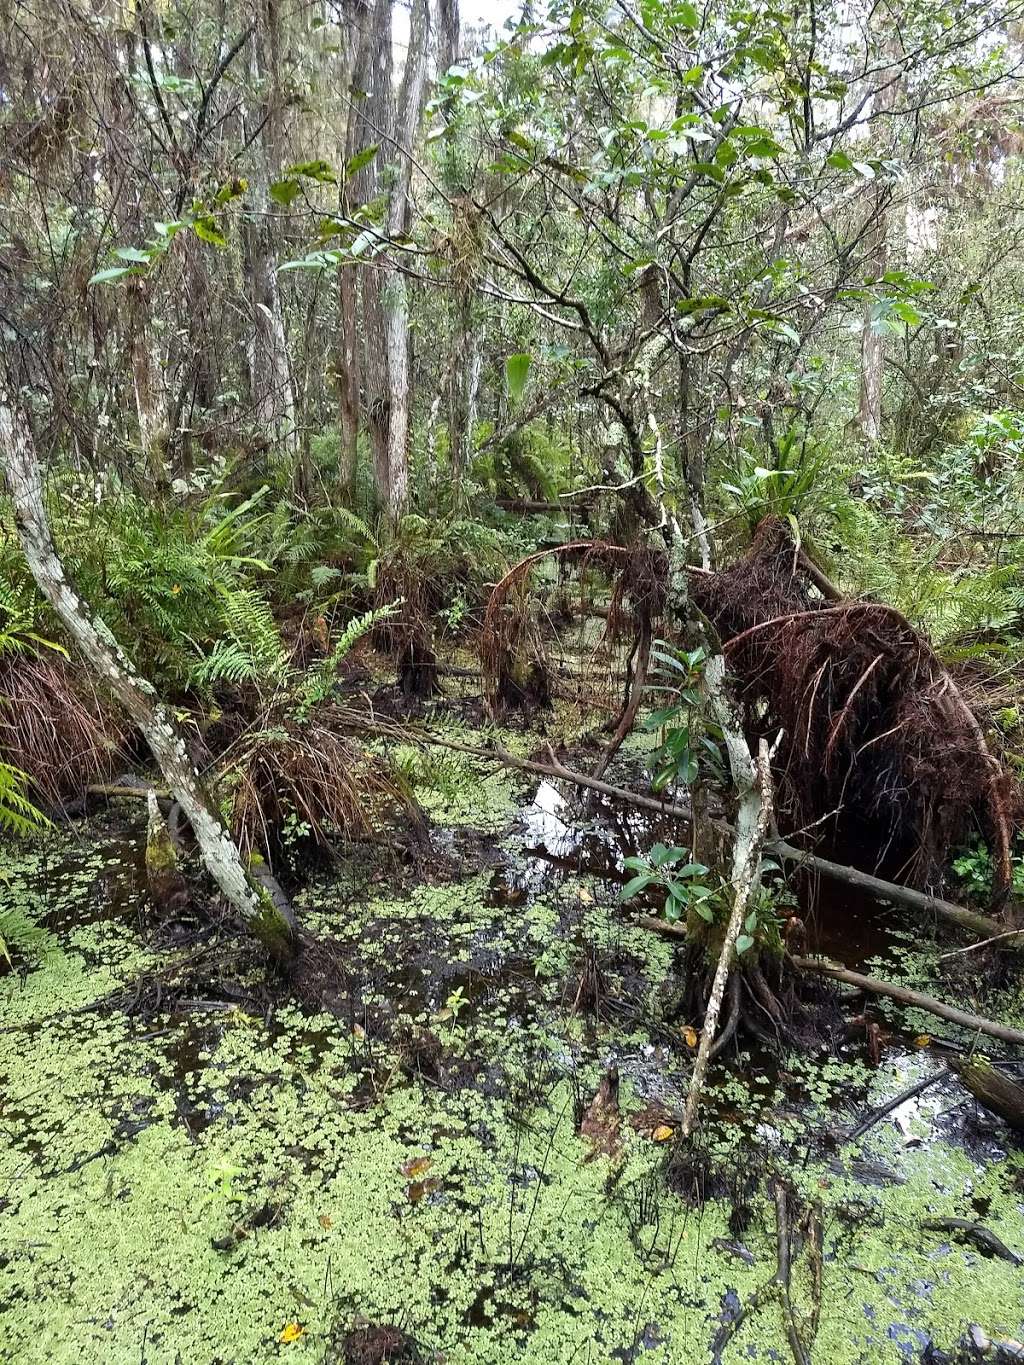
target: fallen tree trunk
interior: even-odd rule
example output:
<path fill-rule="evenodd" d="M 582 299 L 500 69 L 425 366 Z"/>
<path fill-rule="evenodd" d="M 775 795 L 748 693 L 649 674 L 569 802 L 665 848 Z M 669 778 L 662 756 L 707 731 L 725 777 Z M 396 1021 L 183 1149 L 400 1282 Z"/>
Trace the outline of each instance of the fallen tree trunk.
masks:
<path fill-rule="evenodd" d="M 199 773 L 171 710 L 159 701 L 150 683 L 139 675 L 103 621 L 92 616 L 68 580 L 53 541 L 43 497 L 41 470 L 29 427 L 4 388 L 0 386 L 0 456 L 14 508 L 18 534 L 30 571 L 42 596 L 46 597 L 87 664 L 112 692 L 145 737 L 169 787 L 190 822 L 205 866 L 249 931 L 279 960 L 288 960 L 295 951 L 295 917 L 282 911 L 244 866 L 238 848 L 220 820 L 201 783 Z"/>
<path fill-rule="evenodd" d="M 921 1009 L 968 1029 L 1012 1043 L 1024 1045 L 1024 1031 L 1000 1023 L 946 1004 L 934 997 L 891 983 L 856 972 L 823 959 L 792 957 L 788 960 L 799 970 L 828 977 L 856 987 L 866 992 L 890 998 L 902 1004 Z"/>
<path fill-rule="evenodd" d="M 980 1104 L 1001 1118 L 1018 1132 L 1024 1132 L 1024 1087 L 1013 1081 L 983 1057 L 953 1057 L 947 1065 Z"/>
<path fill-rule="evenodd" d="M 767 852 L 833 880 L 862 889 L 878 899 L 890 901 L 918 911 L 932 914 L 970 932 L 991 936 L 1000 934 L 1002 927 L 998 922 L 979 912 L 823 858 L 795 846 L 780 838 L 768 838 L 763 846 Z M 488 749 L 425 735 L 425 742 L 487 758 L 522 771 L 563 780 L 660 815 L 689 822 L 693 814 L 687 806 L 646 796 L 567 768 L 556 759 L 549 749 L 549 764 L 519 758 L 499 748 Z M 732 833 L 725 821 L 713 821 L 716 826 Z"/>

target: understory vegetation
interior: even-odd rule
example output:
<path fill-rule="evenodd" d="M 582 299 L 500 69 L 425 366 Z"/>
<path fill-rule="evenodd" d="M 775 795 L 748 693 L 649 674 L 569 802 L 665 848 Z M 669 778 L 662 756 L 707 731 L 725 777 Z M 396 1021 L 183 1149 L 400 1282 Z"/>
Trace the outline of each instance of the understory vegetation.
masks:
<path fill-rule="evenodd" d="M 901 6 L 594 0 L 459 8 L 458 0 L 194 1 L 38 5 L 12 0 L 0 16 L 0 685 L 0 1357 L 20 1362 L 635 1362 L 1008 1362 L 1024 1354 L 1024 178 L 1022 15 L 1012 3 Z"/>

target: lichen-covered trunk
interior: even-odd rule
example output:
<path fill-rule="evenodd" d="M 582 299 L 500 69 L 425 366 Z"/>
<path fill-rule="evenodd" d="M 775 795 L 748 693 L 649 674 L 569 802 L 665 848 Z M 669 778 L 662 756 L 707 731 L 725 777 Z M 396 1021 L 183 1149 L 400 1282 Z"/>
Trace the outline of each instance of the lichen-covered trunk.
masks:
<path fill-rule="evenodd" d="M 251 81 L 254 89 L 266 89 L 265 101 L 246 118 L 246 134 L 257 141 L 256 167 L 252 189 L 253 212 L 247 217 L 245 233 L 251 326 L 249 353 L 250 390 L 256 418 L 289 453 L 298 450 L 297 406 L 281 297 L 277 279 L 274 228 L 274 204 L 270 195 L 270 183 L 280 166 L 282 98 L 279 64 L 279 20 L 276 4 L 262 1 L 257 7 L 256 39 L 249 45 Z"/>
<path fill-rule="evenodd" d="M 449 382 L 449 432 L 452 478 L 458 488 L 468 469 L 472 452 L 472 435 L 476 420 L 479 379 L 481 369 L 480 330 L 475 313 L 475 297 L 471 285 L 465 284 L 459 288 L 455 321 L 456 337 Z"/>
<path fill-rule="evenodd" d="M 734 732 L 735 718 L 729 715 L 724 729 L 735 781 L 739 776 L 739 790 L 730 880 L 732 903 L 716 968 L 684 1111 L 682 1134 L 685 1139 L 693 1130 L 722 1005 L 740 930 L 760 881 L 761 852 L 772 812 L 770 759 L 767 743 L 762 739 L 756 769 L 745 741 L 741 752 L 728 736 Z M 718 684 L 724 687 L 724 666 Z M 712 692 L 712 698 L 724 696 L 724 692 Z M 715 716 L 721 722 L 721 712 Z"/>
<path fill-rule="evenodd" d="M 373 445 L 375 479 L 378 495 L 392 525 L 405 511 L 409 486 L 409 443 L 411 402 L 409 309 L 405 276 L 391 257 L 382 257 L 362 277 L 366 347 L 367 420 Z M 371 83 L 366 124 L 382 142 L 366 188 L 388 186 L 386 224 L 389 239 L 395 240 L 406 233 L 413 154 L 421 116 L 430 25 L 428 0 L 414 0 L 411 11 L 409 41 L 400 91 L 396 102 L 392 85 L 391 0 L 377 0 L 367 36 L 367 69 Z M 377 165 L 390 155 L 391 165 Z"/>
<path fill-rule="evenodd" d="M 131 353 L 134 391 L 140 444 L 152 485 L 156 488 L 162 488 L 168 481 L 165 459 L 167 440 L 167 417 L 163 402 L 160 359 L 152 330 L 151 304 L 146 283 L 137 279 L 132 281 L 131 336 Z"/>
<path fill-rule="evenodd" d="M 36 585 L 52 606 L 81 655 L 119 701 L 142 732 L 169 786 L 192 826 L 203 861 L 216 883 L 250 930 L 276 959 L 287 960 L 295 951 L 295 925 L 291 916 L 280 911 L 244 866 L 237 847 L 214 811 L 172 712 L 159 701 L 151 685 L 138 674 L 103 621 L 93 617 L 68 580 L 52 539 L 44 503 L 41 471 L 29 427 L 5 390 L 0 388 L 0 459 L 13 505 L 19 538 Z"/>
<path fill-rule="evenodd" d="M 861 365 L 857 424 L 864 440 L 873 445 L 878 443 L 881 437 L 883 411 L 883 376 L 885 356 L 885 332 L 876 315 L 870 297 L 865 305 L 861 342 Z M 889 243 L 888 203 L 890 191 L 880 185 L 875 191 L 872 217 L 866 233 L 867 244 L 866 266 L 871 283 L 879 281 L 888 269 Z M 881 67 L 875 79 L 875 89 L 872 101 L 872 115 L 885 115 L 895 107 L 902 82 L 900 68 L 895 64 L 901 51 L 898 37 L 892 36 L 885 43 L 885 53 L 893 65 Z"/>
<path fill-rule="evenodd" d="M 356 274 L 352 267 L 341 264 L 338 273 L 339 320 L 339 350 L 337 367 L 340 441 L 338 471 L 338 482 L 343 496 L 350 502 L 354 494 L 357 470 L 358 438 L 360 414 L 359 389 L 359 352 L 357 311 L 358 303 Z"/>

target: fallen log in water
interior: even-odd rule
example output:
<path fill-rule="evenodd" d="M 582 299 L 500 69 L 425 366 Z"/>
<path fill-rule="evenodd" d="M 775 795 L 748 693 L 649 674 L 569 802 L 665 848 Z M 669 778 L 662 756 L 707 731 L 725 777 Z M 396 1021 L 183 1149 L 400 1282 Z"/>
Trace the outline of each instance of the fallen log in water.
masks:
<path fill-rule="evenodd" d="M 888 982 L 853 971 L 824 959 L 801 957 L 790 957 L 789 962 L 802 971 L 826 976 L 856 987 L 866 992 L 891 998 L 902 1004 L 918 1008 L 966 1028 L 1013 1043 L 1024 1045 L 1024 1031 L 1000 1023 L 946 1004 L 934 997 Z"/>
<path fill-rule="evenodd" d="M 1024 1087 L 1013 1081 L 983 1057 L 953 1057 L 947 1065 L 980 1104 L 1001 1118 L 1016 1131 L 1024 1132 Z"/>
<path fill-rule="evenodd" d="M 987 937 L 999 935 L 1004 927 L 990 917 L 957 904 L 829 860 L 801 849 L 780 838 L 768 838 L 763 845 L 766 851 L 784 860 L 826 877 L 858 888 L 881 900 L 887 900 L 945 920 L 971 932 Z M 563 780 L 660 815 L 689 822 L 692 817 L 689 807 L 646 796 L 567 768 L 557 760 L 549 747 L 547 764 L 519 758 L 500 748 L 483 748 L 433 736 L 424 736 L 425 742 L 490 759 L 503 765 L 542 776 Z M 714 821 L 717 826 L 732 834 L 731 828 L 723 821 Z"/>

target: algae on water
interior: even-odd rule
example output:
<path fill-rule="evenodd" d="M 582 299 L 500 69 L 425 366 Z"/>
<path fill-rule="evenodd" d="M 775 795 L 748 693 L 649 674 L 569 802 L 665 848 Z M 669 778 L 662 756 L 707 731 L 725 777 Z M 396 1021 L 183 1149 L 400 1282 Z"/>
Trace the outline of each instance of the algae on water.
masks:
<path fill-rule="evenodd" d="M 461 1365 L 641 1359 L 656 1365 L 705 1360 L 717 1329 L 774 1271 L 774 1223 L 762 1182 L 753 1189 L 739 1257 L 728 1188 L 713 1188 L 699 1209 L 665 1187 L 666 1148 L 652 1140 L 650 1123 L 624 1124 L 621 1159 L 592 1158 L 576 1133 L 577 1107 L 615 1059 L 627 1115 L 678 1100 L 685 1083 L 685 1045 L 666 1036 L 680 1025 L 659 1013 L 671 995 L 672 948 L 624 924 L 602 878 L 567 871 L 539 890 L 512 894 L 486 867 L 437 885 L 338 891 L 345 879 L 325 878 L 299 900 L 306 925 L 338 941 L 355 1008 L 326 1011 L 281 1001 L 268 1015 L 233 1007 L 133 1016 L 128 1009 L 137 980 L 166 956 L 149 942 L 139 893 L 122 891 L 105 919 L 97 907 L 116 872 L 101 841 L 87 852 L 58 840 L 12 864 L 2 924 L 16 965 L 0 982 L 5 1032 L 0 1033 L 2 1252 L 0 1257 L 1 1357 L 21 1363 L 336 1360 L 339 1333 L 357 1321 L 394 1323 L 415 1337 L 428 1357 Z M 753 1061 L 719 1074 L 706 1137 L 713 1168 L 731 1175 L 781 1168 L 803 1200 L 821 1204 L 824 1238 L 822 1312 L 813 1359 L 837 1364 L 914 1359 L 929 1341 L 949 1350 L 970 1322 L 1012 1337 L 1024 1321 L 1024 1284 L 1017 1268 L 921 1228 L 925 1217 L 984 1209 L 984 1222 L 1009 1246 L 1024 1250 L 1024 1163 L 992 1145 L 984 1162 L 957 1147 L 882 1124 L 837 1168 L 816 1154 L 812 1136 L 849 1096 L 899 1087 L 884 1073 L 827 1057 L 794 1059 L 780 1075 L 761 1074 Z M 583 1019 L 565 988 L 587 953 L 596 954 L 617 998 L 628 981 L 632 1009 Z M 741 1326 L 722 1362 L 787 1358 L 782 1317 L 770 1305 Z M 792 1286 L 799 1322 L 808 1323 L 813 1288 L 806 1258 L 798 1259 Z M 902 1183 L 864 1184 L 851 1161 L 885 1161 Z"/>

